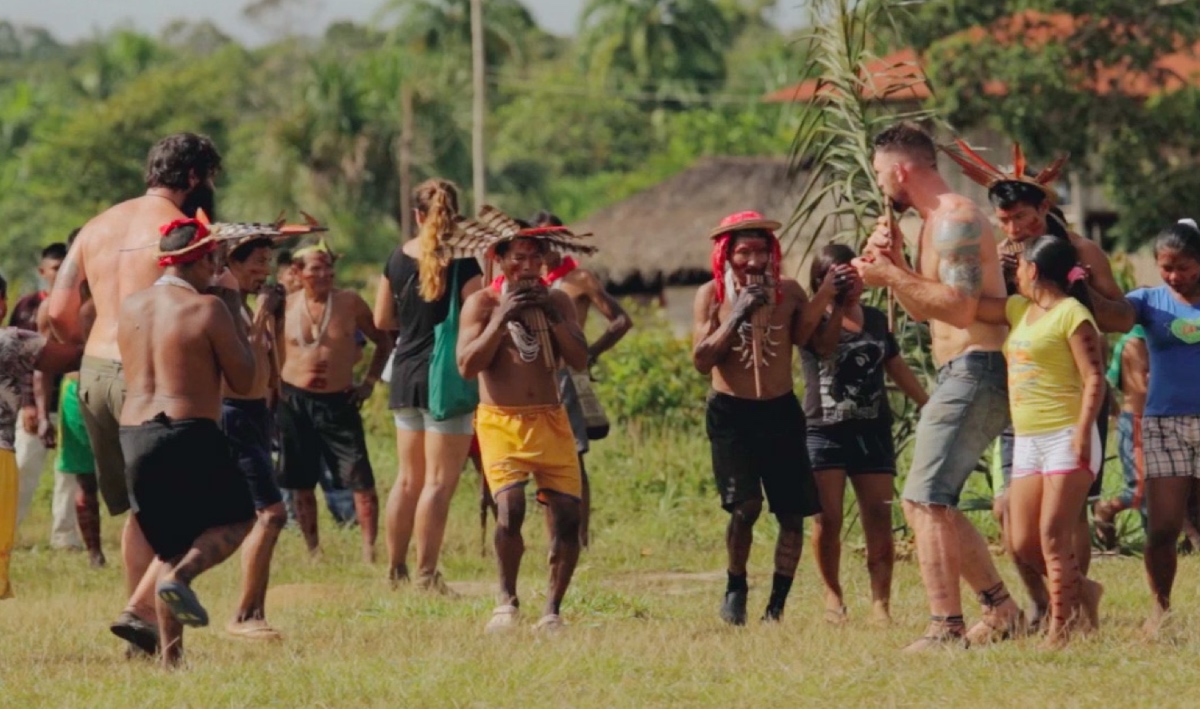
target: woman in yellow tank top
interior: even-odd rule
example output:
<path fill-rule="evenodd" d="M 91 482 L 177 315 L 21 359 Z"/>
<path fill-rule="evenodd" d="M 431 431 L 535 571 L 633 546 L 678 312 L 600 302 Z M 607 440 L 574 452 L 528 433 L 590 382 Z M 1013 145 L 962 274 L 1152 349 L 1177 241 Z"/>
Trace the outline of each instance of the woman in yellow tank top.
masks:
<path fill-rule="evenodd" d="M 1051 591 L 1051 620 L 1047 646 L 1062 647 L 1073 632 L 1095 628 L 1102 586 L 1081 576 L 1072 543 L 1074 527 L 1102 461 L 1096 420 L 1104 390 L 1100 336 L 1090 309 L 1085 272 L 1078 264 L 1075 249 L 1067 239 L 1045 235 L 1026 248 L 1017 270 L 1019 293 L 1007 299 L 981 298 L 977 320 L 1011 326 L 1005 345 L 1011 414 L 1016 437 L 1010 498 L 1010 518 L 1013 554 L 1048 577 Z"/>

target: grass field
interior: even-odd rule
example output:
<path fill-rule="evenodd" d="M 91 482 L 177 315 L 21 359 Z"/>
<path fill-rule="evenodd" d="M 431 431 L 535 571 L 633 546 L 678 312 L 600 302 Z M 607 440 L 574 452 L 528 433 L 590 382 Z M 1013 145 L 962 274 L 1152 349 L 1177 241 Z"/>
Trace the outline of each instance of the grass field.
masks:
<path fill-rule="evenodd" d="M 715 501 L 703 434 L 625 434 L 600 443 L 591 457 L 597 510 L 593 548 L 585 553 L 564 609 L 569 629 L 556 638 L 538 638 L 531 630 L 500 638 L 483 636 L 494 584 L 491 552 L 481 558 L 474 472 L 465 474 L 457 495 L 443 569 L 464 598 L 449 600 L 388 587 L 384 565 L 366 567 L 358 561 L 358 530 L 337 530 L 323 517 L 324 561 L 309 563 L 297 531 L 286 531 L 275 560 L 268 616 L 286 635 L 284 643 L 261 645 L 228 639 L 221 628 L 235 605 L 238 567 L 231 562 L 199 579 L 196 589 L 214 617 L 214 627 L 187 631 L 188 669 L 170 674 L 147 662 L 127 660 L 106 627 L 123 603 L 115 524 L 106 519 L 105 537 L 111 568 L 90 571 L 82 554 L 47 551 L 48 503 L 22 527 L 12 566 L 17 599 L 0 603 L 0 707 L 479 706 L 887 706 L 900 705 L 987 706 L 1190 706 L 1200 674 L 1200 561 L 1183 559 L 1177 589 L 1177 616 L 1165 640 L 1146 644 L 1137 632 L 1149 602 L 1138 557 L 1099 558 L 1092 575 L 1106 585 L 1102 632 L 1059 653 L 1038 651 L 1036 638 L 983 649 L 904 657 L 897 650 L 923 630 L 926 608 L 914 561 L 898 562 L 892 628 L 869 625 L 866 578 L 861 556 L 849 550 L 843 566 L 851 623 L 838 629 L 821 622 L 821 596 L 808 549 L 783 624 L 729 629 L 715 617 L 723 589 L 723 515 Z M 521 589 L 531 628 L 545 587 L 545 533 L 539 519 L 529 519 Z M 774 524 L 763 523 L 751 565 L 751 611 L 760 614 L 768 593 Z M 386 440 L 377 439 L 374 453 L 383 491 L 390 487 L 394 458 Z M 1008 560 L 999 560 L 1006 578 L 1016 581 Z"/>

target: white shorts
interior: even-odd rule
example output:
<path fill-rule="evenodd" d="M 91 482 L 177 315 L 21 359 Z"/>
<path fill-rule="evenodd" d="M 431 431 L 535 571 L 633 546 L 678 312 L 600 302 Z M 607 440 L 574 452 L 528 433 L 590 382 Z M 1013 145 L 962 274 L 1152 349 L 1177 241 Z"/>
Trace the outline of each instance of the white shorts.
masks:
<path fill-rule="evenodd" d="M 1038 475 L 1062 475 L 1072 473 L 1079 469 L 1078 460 L 1071 444 L 1076 428 L 1072 426 L 1055 432 L 1025 436 L 1016 435 L 1014 444 L 1012 474 L 1013 479 Z M 1091 457 L 1089 468 L 1093 478 L 1097 475 L 1101 464 L 1101 447 L 1098 428 L 1093 424 L 1092 431 Z"/>
<path fill-rule="evenodd" d="M 415 408 L 393 409 L 394 422 L 397 429 L 409 431 L 426 431 L 446 435 L 455 435 L 472 436 L 474 432 L 474 412 L 441 421 L 434 420 L 428 410 Z"/>

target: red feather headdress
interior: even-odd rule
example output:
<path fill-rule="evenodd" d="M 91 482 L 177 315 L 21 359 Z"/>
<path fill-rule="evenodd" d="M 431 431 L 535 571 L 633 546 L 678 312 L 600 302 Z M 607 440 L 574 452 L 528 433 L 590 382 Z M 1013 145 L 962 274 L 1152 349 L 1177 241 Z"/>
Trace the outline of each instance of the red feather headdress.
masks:
<path fill-rule="evenodd" d="M 1011 175 L 991 164 L 961 139 L 955 139 L 955 145 L 959 150 L 953 150 L 946 146 L 940 146 L 941 150 L 962 168 L 963 172 L 968 178 L 990 190 L 997 185 L 1006 182 L 1016 182 L 1032 186 L 1041 190 L 1053 205 L 1059 197 L 1052 185 L 1060 176 L 1064 167 L 1068 160 L 1070 154 L 1062 154 L 1043 170 L 1032 177 L 1026 175 L 1027 162 L 1021 146 L 1015 142 L 1013 148 L 1013 163 Z"/>

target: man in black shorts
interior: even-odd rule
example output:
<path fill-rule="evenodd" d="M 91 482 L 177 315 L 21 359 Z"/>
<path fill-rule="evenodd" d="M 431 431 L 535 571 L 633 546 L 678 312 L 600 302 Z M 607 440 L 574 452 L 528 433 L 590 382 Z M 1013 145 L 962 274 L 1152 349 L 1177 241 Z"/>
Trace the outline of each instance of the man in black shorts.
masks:
<path fill-rule="evenodd" d="M 117 320 L 117 340 L 126 382 L 125 402 L 121 412 L 119 435 L 131 503 L 138 524 L 158 560 L 156 612 L 163 663 L 171 667 L 182 660 L 182 625 L 207 626 L 208 616 L 189 585 L 200 574 L 231 556 L 248 532 L 256 514 L 246 482 L 219 427 L 222 381 L 235 393 L 249 393 L 255 378 L 253 346 L 232 312 L 240 304 L 204 294 L 216 270 L 215 245 L 204 226 L 193 219 L 178 219 L 163 227 L 159 264 L 166 271 L 151 287 L 128 296 L 121 305 Z"/>
<path fill-rule="evenodd" d="M 315 492 L 323 461 L 353 493 L 356 513 L 363 537 L 363 559 L 373 563 L 378 523 L 378 501 L 372 467 L 369 460 L 359 406 L 371 395 L 393 346 L 389 336 L 375 327 L 370 308 L 357 292 L 333 287 L 333 254 L 322 240 L 293 254 L 302 288 L 288 296 L 286 308 L 286 329 L 280 340 L 284 356 L 281 375 L 283 383 L 279 412 L 282 446 L 280 486 L 293 491 L 297 520 L 311 555 L 320 554 Z M 357 330 L 376 346 L 365 379 L 355 386 L 353 368 L 361 356 L 355 340 Z"/>
<path fill-rule="evenodd" d="M 236 616 L 225 628 L 230 634 L 244 639 L 275 640 L 281 637 L 265 620 L 265 600 L 273 551 L 287 517 L 271 457 L 272 416 L 268 398 L 278 385 L 276 334 L 283 332 L 283 287 L 277 286 L 264 288 L 271 269 L 272 241 L 266 236 L 253 235 L 231 243 L 228 261 L 229 272 L 238 283 L 240 306 L 238 315 L 251 332 L 256 374 L 253 387 L 242 395 L 226 387 L 222 410 L 222 426 L 232 447 L 235 459 L 248 484 L 258 518 L 244 545 L 242 592 Z M 251 310 L 247 303 L 249 294 L 259 294 L 256 310 Z"/>
<path fill-rule="evenodd" d="M 772 592 L 762 620 L 780 621 L 802 549 L 804 517 L 820 512 L 819 499 L 806 449 L 804 415 L 793 392 L 792 366 L 794 349 L 803 345 L 814 331 L 834 292 L 826 288 L 810 303 L 796 280 L 780 278 L 781 254 L 774 232 L 781 225 L 750 212 L 728 216 L 711 235 L 714 242 L 714 280 L 700 288 L 694 304 L 694 366 L 703 374 L 711 374 L 713 391 L 708 400 L 707 431 L 711 442 L 713 469 L 723 507 L 731 516 L 727 532 L 728 580 L 721 616 L 728 624 L 745 625 L 748 589 L 746 568 L 753 536 L 753 526 L 762 511 L 763 492 L 780 524 Z"/>

